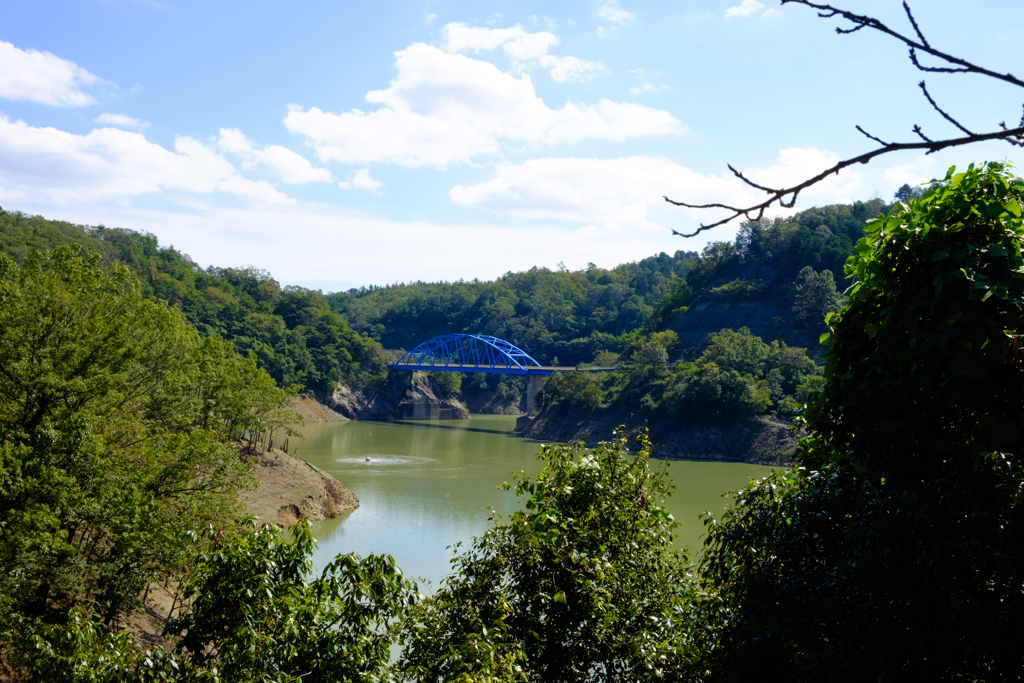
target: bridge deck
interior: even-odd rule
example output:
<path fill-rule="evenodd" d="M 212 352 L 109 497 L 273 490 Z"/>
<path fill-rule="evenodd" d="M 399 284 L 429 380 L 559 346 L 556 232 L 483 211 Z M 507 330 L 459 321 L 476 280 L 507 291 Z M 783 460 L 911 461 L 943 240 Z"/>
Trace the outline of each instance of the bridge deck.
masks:
<path fill-rule="evenodd" d="M 440 364 L 436 365 L 422 364 L 401 364 L 395 363 L 389 367 L 393 370 L 416 371 L 448 371 L 470 373 L 483 373 L 529 375 L 550 375 L 557 371 L 561 373 L 576 372 L 589 372 L 610 371 L 617 368 L 614 367 L 547 366 L 529 366 L 525 367 L 488 365 L 453 364 L 447 365 Z"/>

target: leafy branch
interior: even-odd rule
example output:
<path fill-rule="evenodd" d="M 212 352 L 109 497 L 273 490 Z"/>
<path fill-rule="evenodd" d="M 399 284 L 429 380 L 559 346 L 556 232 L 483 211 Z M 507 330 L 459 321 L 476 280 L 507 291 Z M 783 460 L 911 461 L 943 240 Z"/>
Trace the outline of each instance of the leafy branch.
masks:
<path fill-rule="evenodd" d="M 806 180 L 790 187 L 778 188 L 766 187 L 753 181 L 731 165 L 727 166 L 734 175 L 747 185 L 768 195 L 766 201 L 747 207 L 741 207 L 720 203 L 693 204 L 664 197 L 665 201 L 676 206 L 698 209 L 723 209 L 731 213 L 727 217 L 713 223 L 703 224 L 694 232 L 687 234 L 673 230 L 674 235 L 691 238 L 702 232 L 742 217 L 748 220 L 760 220 L 767 209 L 776 203 L 783 208 L 793 208 L 801 191 L 854 164 L 865 164 L 877 156 L 904 150 L 924 150 L 929 154 L 948 148 L 992 140 L 1004 140 L 1015 146 L 1024 147 L 1024 115 L 1016 127 L 1008 128 L 1004 122 L 998 123 L 999 129 L 985 133 L 973 133 L 938 105 L 922 80 L 919 84 L 923 95 L 937 112 L 964 134 L 960 137 L 935 140 L 926 136 L 920 125 L 915 124 L 911 129 L 922 141 L 904 142 L 887 142 L 857 126 L 858 131 L 881 146 L 866 153 L 840 161 L 833 166 Z M 999 73 L 932 47 L 922 32 L 907 2 L 903 1 L 903 7 L 914 31 L 914 36 L 905 35 L 892 29 L 877 19 L 808 0 L 781 0 L 782 4 L 794 3 L 814 8 L 822 18 L 840 17 L 852 23 L 851 28 L 836 27 L 838 34 L 850 34 L 865 28 L 877 30 L 907 45 L 911 62 L 920 71 L 934 73 L 969 73 L 978 74 L 1024 88 L 1024 81 L 1008 73 Z M 920 62 L 918 53 L 926 53 L 949 66 L 927 66 Z"/>

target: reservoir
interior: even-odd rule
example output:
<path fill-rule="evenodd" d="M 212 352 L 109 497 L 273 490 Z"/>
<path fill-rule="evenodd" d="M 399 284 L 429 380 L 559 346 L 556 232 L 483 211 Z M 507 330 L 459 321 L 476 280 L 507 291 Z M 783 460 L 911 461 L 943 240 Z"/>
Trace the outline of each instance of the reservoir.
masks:
<path fill-rule="evenodd" d="M 351 552 L 361 555 L 389 553 L 408 577 L 431 582 L 423 588 L 430 593 L 448 572 L 454 544 L 467 546 L 493 523 L 491 507 L 501 518 L 521 508 L 513 492 L 497 489 L 503 481 L 513 483 L 512 473 L 522 469 L 534 475 L 542 468 L 536 457 L 542 443 L 523 439 L 514 434 L 515 415 L 474 415 L 468 420 L 320 423 L 301 428 L 306 440 L 298 442 L 298 455 L 343 482 L 360 499 L 360 507 L 347 515 L 314 524 L 313 534 L 320 546 L 313 560 L 320 569 L 336 555 Z M 738 463 L 669 461 L 667 471 L 676 488 L 665 505 L 679 523 L 677 546 L 698 550 L 705 530 L 698 516 L 706 510 L 719 515 L 731 500 L 723 495 L 771 472 L 769 467 Z M 663 467 L 664 461 L 652 459 L 652 467 Z"/>

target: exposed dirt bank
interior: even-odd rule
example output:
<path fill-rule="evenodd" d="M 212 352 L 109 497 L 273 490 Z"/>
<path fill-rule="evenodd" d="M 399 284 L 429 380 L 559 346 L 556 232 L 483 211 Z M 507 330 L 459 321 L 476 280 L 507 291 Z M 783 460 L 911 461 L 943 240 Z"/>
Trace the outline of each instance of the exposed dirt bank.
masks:
<path fill-rule="evenodd" d="M 303 460 L 279 450 L 268 451 L 260 450 L 255 473 L 260 485 L 256 488 L 239 496 L 247 514 L 254 514 L 262 521 L 286 527 L 303 518 L 314 521 L 323 520 L 357 508 L 360 502 L 345 486 L 326 473 Z"/>
<path fill-rule="evenodd" d="M 260 521 L 287 527 L 303 518 L 318 521 L 358 508 L 359 501 L 343 484 L 321 470 L 301 459 L 276 449 L 269 451 L 259 449 L 255 473 L 259 483 L 259 487 L 240 496 L 246 514 L 255 514 Z M 130 616 L 125 624 L 143 646 L 163 648 L 166 644 L 160 634 L 169 615 L 179 616 L 183 606 L 177 583 L 173 580 L 166 582 L 157 581 L 150 584 L 145 593 L 143 611 Z M 300 403 L 309 409 L 309 403 L 314 403 L 311 414 L 316 415 L 315 402 L 308 398 Z M 330 415 L 334 411 L 327 411 L 322 414 Z M 315 421 L 305 415 L 307 421 Z"/>
<path fill-rule="evenodd" d="M 306 423 L 319 423 L 349 421 L 347 417 L 318 402 L 310 396 L 305 394 L 301 394 L 291 399 L 289 407 L 304 418 Z"/>

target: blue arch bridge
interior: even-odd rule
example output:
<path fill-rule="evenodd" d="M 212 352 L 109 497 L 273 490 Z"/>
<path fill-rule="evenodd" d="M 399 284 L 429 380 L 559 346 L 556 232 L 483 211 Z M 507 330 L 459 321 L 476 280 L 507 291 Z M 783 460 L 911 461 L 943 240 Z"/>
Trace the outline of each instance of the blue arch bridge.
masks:
<path fill-rule="evenodd" d="M 517 375 L 523 376 L 527 381 L 527 415 L 533 413 L 535 397 L 545 377 L 557 372 L 610 370 L 615 368 L 582 368 L 571 366 L 543 366 L 524 351 L 507 341 L 489 335 L 459 334 L 449 334 L 432 338 L 419 344 L 390 366 L 391 371 L 439 371 Z"/>

